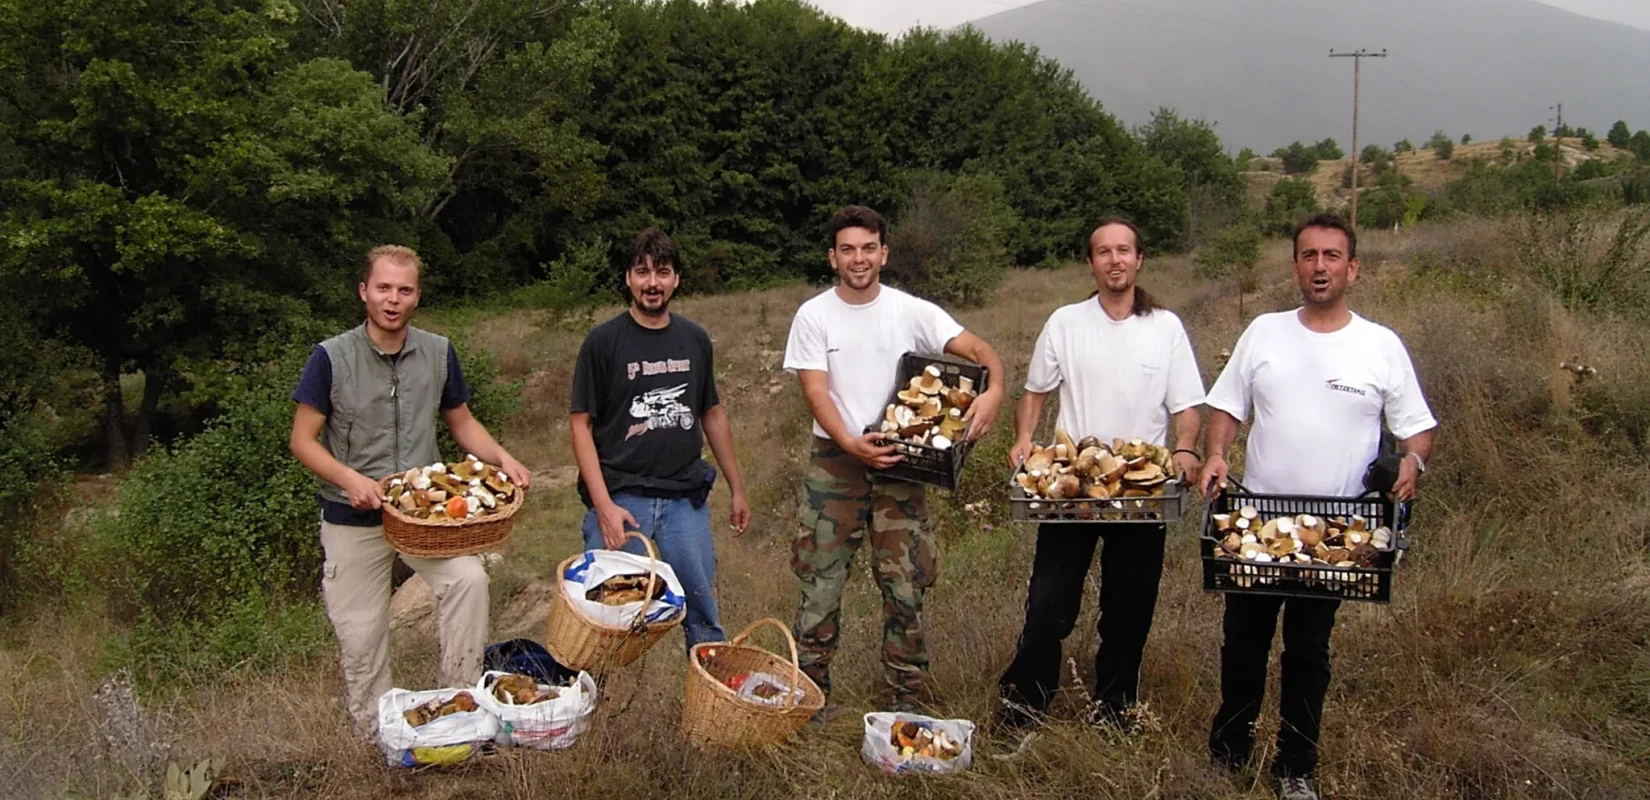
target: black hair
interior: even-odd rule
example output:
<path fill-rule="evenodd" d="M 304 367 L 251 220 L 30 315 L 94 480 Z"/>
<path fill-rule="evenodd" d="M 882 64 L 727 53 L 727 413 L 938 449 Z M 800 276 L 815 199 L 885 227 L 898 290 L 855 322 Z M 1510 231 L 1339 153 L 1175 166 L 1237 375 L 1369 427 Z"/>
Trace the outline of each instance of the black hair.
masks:
<path fill-rule="evenodd" d="M 1319 228 L 1339 230 L 1345 234 L 1348 242 L 1348 251 L 1346 255 L 1348 260 L 1356 258 L 1356 235 L 1354 230 L 1342 217 L 1330 212 L 1322 212 L 1309 217 L 1298 224 L 1294 229 L 1292 238 L 1293 244 L 1292 254 L 1298 257 L 1299 247 L 1299 239 L 1303 232 L 1310 228 Z"/>
<path fill-rule="evenodd" d="M 837 242 L 837 235 L 844 229 L 857 227 L 875 231 L 881 244 L 887 245 L 887 227 L 884 218 L 875 210 L 865 206 L 849 205 L 841 208 L 833 215 L 827 227 L 829 249 L 834 249 Z"/>

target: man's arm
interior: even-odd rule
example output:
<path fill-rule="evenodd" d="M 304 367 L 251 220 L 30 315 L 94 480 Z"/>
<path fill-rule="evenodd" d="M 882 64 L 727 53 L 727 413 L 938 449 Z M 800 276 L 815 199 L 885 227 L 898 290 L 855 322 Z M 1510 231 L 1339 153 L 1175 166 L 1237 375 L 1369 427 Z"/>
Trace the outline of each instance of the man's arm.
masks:
<path fill-rule="evenodd" d="M 730 424 L 722 404 L 717 404 L 703 413 L 701 422 L 714 457 L 727 479 L 732 497 L 731 524 L 737 535 L 742 534 L 748 526 L 751 514 L 742 474 L 738 462 Z"/>
<path fill-rule="evenodd" d="M 290 450 L 303 466 L 322 480 L 345 491 L 352 507 L 362 510 L 376 509 L 382 506 L 382 496 L 376 481 L 348 467 L 334 457 L 318 440 L 327 417 L 317 409 L 305 403 L 297 404 L 289 442 Z"/>
<path fill-rule="evenodd" d="M 1393 487 L 1393 496 L 1400 501 L 1409 500 L 1415 496 L 1417 483 L 1420 472 L 1420 463 L 1429 460 L 1432 452 L 1436 428 L 1433 428 L 1400 441 L 1400 450 L 1404 454 L 1400 463 L 1399 475 Z"/>
<path fill-rule="evenodd" d="M 510 453 L 497 443 L 481 422 L 476 419 L 466 403 L 442 411 L 442 417 L 448 426 L 455 442 L 466 452 L 472 454 L 485 463 L 497 464 L 511 481 L 524 488 L 530 487 L 531 471 L 513 457 Z"/>
<path fill-rule="evenodd" d="M 879 433 L 858 434 L 848 431 L 846 426 L 829 395 L 828 374 L 822 370 L 798 369 L 797 372 L 810 413 L 831 440 L 844 450 L 869 466 L 878 469 L 887 469 L 902 460 L 903 456 L 896 454 L 893 446 L 875 444 L 880 437 Z"/>
<path fill-rule="evenodd" d="M 627 528 L 640 530 L 640 526 L 630 513 L 614 503 L 606 486 L 593 436 L 593 420 L 588 412 L 571 412 L 569 418 L 570 438 L 580 476 L 589 495 L 605 545 L 610 549 L 618 549 L 623 546 Z"/>
<path fill-rule="evenodd" d="M 1196 405 L 1174 414 L 1172 418 L 1173 427 L 1175 432 L 1173 448 L 1176 452 L 1172 456 L 1172 461 L 1189 485 L 1198 485 L 1200 473 L 1202 467 L 1195 453 L 1195 447 L 1202 422 L 1201 415 Z"/>
<path fill-rule="evenodd" d="M 1024 460 L 1029 457 L 1032 446 L 1031 438 L 1042 415 L 1049 392 L 1034 392 L 1026 390 L 1016 406 L 1015 421 L 1015 431 L 1016 439 L 1008 454 L 1008 459 L 1011 467 L 1017 469 Z"/>
<path fill-rule="evenodd" d="M 1213 491 L 1217 493 L 1224 490 L 1227 484 L 1228 470 L 1225 454 L 1234 441 L 1240 423 L 1238 419 L 1227 412 L 1219 409 L 1211 409 L 1207 427 L 1206 442 L 1208 449 L 1208 456 L 1204 465 L 1201 480 L 1203 494 L 1208 495 Z"/>
<path fill-rule="evenodd" d="M 1004 398 L 1009 375 L 996 353 L 986 342 L 968 331 L 964 331 L 946 342 L 945 352 L 962 357 L 985 367 L 988 371 L 988 387 L 971 405 L 968 412 L 971 422 L 967 436 L 970 441 L 976 441 L 987 433 L 994 422 Z"/>

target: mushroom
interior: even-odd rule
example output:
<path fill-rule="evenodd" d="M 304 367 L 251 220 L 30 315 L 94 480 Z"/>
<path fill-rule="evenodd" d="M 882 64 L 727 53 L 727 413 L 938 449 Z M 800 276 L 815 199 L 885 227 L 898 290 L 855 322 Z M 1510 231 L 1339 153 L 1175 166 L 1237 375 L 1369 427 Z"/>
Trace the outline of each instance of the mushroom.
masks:
<path fill-rule="evenodd" d="M 1276 530 L 1279 537 L 1294 537 L 1298 530 L 1296 523 L 1290 518 L 1284 517 L 1276 520 L 1277 526 Z"/>
<path fill-rule="evenodd" d="M 470 496 L 475 498 L 479 501 L 480 505 L 489 509 L 493 509 L 497 508 L 498 502 L 492 493 L 485 489 L 477 488 L 472 490 Z"/>
<path fill-rule="evenodd" d="M 944 407 L 941 401 L 938 397 L 927 397 L 917 411 L 918 415 L 925 418 L 933 418 L 938 417 L 943 413 Z"/>
<path fill-rule="evenodd" d="M 913 379 L 913 386 L 923 394 L 928 395 L 936 395 L 945 388 L 941 378 L 941 372 L 937 366 L 930 364 L 924 370 L 922 374 Z"/>
<path fill-rule="evenodd" d="M 1046 471 L 1052 468 L 1054 460 L 1053 453 L 1044 447 L 1043 449 L 1034 449 L 1025 462 L 1025 466 L 1027 470 L 1039 470 Z"/>
<path fill-rule="evenodd" d="M 1240 552 L 1243 544 L 1239 535 L 1234 532 L 1227 535 L 1221 542 L 1221 546 L 1227 553 L 1236 553 Z"/>
<path fill-rule="evenodd" d="M 1030 472 L 1021 472 L 1016 474 L 1015 479 L 1016 483 L 1025 491 L 1029 494 L 1035 494 L 1037 490 L 1036 478 Z"/>
<path fill-rule="evenodd" d="M 1268 552 L 1275 556 L 1281 557 L 1289 555 L 1295 552 L 1298 544 L 1293 538 L 1285 536 L 1280 536 L 1269 541 L 1266 546 Z"/>
<path fill-rule="evenodd" d="M 1072 456 L 1076 456 L 1080 451 L 1078 446 L 1069 433 L 1062 429 L 1057 428 L 1055 432 L 1055 437 L 1056 445 L 1065 447 L 1067 452 Z"/>
<path fill-rule="evenodd" d="M 974 391 L 974 380 L 965 376 L 958 376 L 958 389 L 961 391 L 971 393 Z"/>
<path fill-rule="evenodd" d="M 1248 533 L 1254 526 L 1251 519 L 1239 516 L 1233 523 L 1233 527 L 1238 531 Z"/>
<path fill-rule="evenodd" d="M 1066 499 L 1078 497 L 1081 493 L 1080 483 L 1077 477 L 1073 475 L 1067 474 L 1056 479 L 1050 492 L 1050 497 L 1056 499 Z"/>
<path fill-rule="evenodd" d="M 1123 481 L 1147 488 L 1158 485 L 1166 481 L 1166 476 L 1163 470 L 1155 464 L 1148 463 L 1139 468 L 1126 472 L 1123 476 Z"/>
<path fill-rule="evenodd" d="M 917 408 L 923 406 L 929 399 L 926 395 L 914 387 L 911 387 L 898 393 L 897 398 L 905 405 L 912 408 Z"/>
<path fill-rule="evenodd" d="M 949 438 L 942 434 L 935 434 L 930 441 L 930 445 L 935 448 L 941 450 L 947 450 L 952 446 L 952 442 Z"/>
<path fill-rule="evenodd" d="M 1371 535 L 1371 543 L 1376 549 L 1383 550 L 1390 549 L 1392 540 L 1392 532 L 1387 527 L 1382 527 L 1375 530 Z"/>
<path fill-rule="evenodd" d="M 1092 475 L 1095 471 L 1103 450 L 1091 447 L 1080 450 L 1073 468 L 1078 472 L 1085 475 Z"/>
<path fill-rule="evenodd" d="M 1258 535 L 1264 541 L 1273 540 L 1279 536 L 1278 525 L 1279 527 L 1279 519 L 1273 519 L 1267 521 L 1261 525 Z"/>
<path fill-rule="evenodd" d="M 1094 499 L 1108 499 L 1112 496 L 1105 485 L 1099 484 L 1091 484 L 1085 489 L 1084 496 Z"/>
<path fill-rule="evenodd" d="M 1253 521 L 1258 518 L 1259 514 L 1258 509 L 1251 505 L 1247 505 L 1240 508 L 1239 513 L 1239 517 Z"/>
<path fill-rule="evenodd" d="M 1214 514 L 1211 518 L 1217 530 L 1222 531 L 1226 531 L 1232 528 L 1232 520 L 1230 514 Z"/>
<path fill-rule="evenodd" d="M 945 394 L 946 401 L 955 409 L 959 409 L 965 412 L 968 410 L 975 398 L 975 394 L 959 389 L 952 389 Z"/>
<path fill-rule="evenodd" d="M 1095 437 L 1091 435 L 1082 438 L 1078 443 L 1079 451 L 1091 449 L 1104 449 L 1099 440 Z"/>
<path fill-rule="evenodd" d="M 1259 556 L 1266 555 L 1266 550 L 1260 544 L 1253 542 L 1241 542 L 1239 550 L 1241 557 L 1247 560 L 1256 560 Z"/>

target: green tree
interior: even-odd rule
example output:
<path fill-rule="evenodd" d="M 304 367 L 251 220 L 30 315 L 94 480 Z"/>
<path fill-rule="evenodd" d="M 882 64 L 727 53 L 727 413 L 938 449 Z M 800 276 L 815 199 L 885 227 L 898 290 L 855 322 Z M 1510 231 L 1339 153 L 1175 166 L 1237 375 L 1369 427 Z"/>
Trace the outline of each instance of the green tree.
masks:
<path fill-rule="evenodd" d="M 972 306 L 980 304 L 1008 272 L 1007 236 L 1017 223 L 1016 215 L 1004 198 L 1001 183 L 992 175 L 948 176 L 924 172 L 910 176 L 909 185 L 890 232 L 890 239 L 899 243 L 892 250 L 886 273 L 891 283 L 945 305 Z"/>
<path fill-rule="evenodd" d="M 1309 178 L 1296 177 L 1280 180 L 1269 194 L 1262 212 L 1261 228 L 1266 232 L 1276 235 L 1286 235 L 1302 219 L 1319 210 L 1315 187 Z"/>
<path fill-rule="evenodd" d="M 1414 152 L 1415 148 L 1413 144 L 1406 138 L 1394 144 L 1393 149 L 1394 153 L 1401 153 Z"/>
<path fill-rule="evenodd" d="M 1212 125 L 1200 119 L 1192 120 L 1181 118 L 1172 109 L 1160 108 L 1149 123 L 1138 131 L 1147 155 L 1177 169 L 1182 177 L 1181 183 L 1187 195 L 1187 212 L 1183 227 L 1182 247 L 1191 247 L 1216 230 L 1229 224 L 1243 213 L 1245 186 L 1236 161 L 1227 155 Z"/>
<path fill-rule="evenodd" d="M 1297 140 L 1286 148 L 1280 148 L 1272 153 L 1272 157 L 1281 159 L 1286 175 L 1308 174 L 1316 170 L 1319 158 L 1316 148 L 1309 148 Z"/>
<path fill-rule="evenodd" d="M 1453 156 L 1454 140 L 1444 131 L 1438 129 L 1427 143 L 1427 148 L 1432 149 L 1440 160 L 1450 161 Z"/>
<path fill-rule="evenodd" d="M 1250 163 L 1258 154 L 1251 148 L 1246 147 L 1241 149 L 1235 160 L 1239 171 L 1247 171 Z"/>
<path fill-rule="evenodd" d="M 1606 139 L 1612 146 L 1623 149 L 1627 148 L 1632 137 L 1632 133 L 1626 122 L 1622 120 L 1618 120 L 1612 126 L 1607 133 Z"/>
<path fill-rule="evenodd" d="M 1580 132 L 1581 142 L 1584 148 L 1589 151 L 1596 151 L 1600 145 L 1599 139 L 1589 130 L 1583 128 Z"/>
<path fill-rule="evenodd" d="M 1533 144 L 1539 144 L 1545 141 L 1547 134 L 1547 128 L 1543 125 L 1537 125 L 1531 129 L 1527 137 L 1528 141 Z"/>
<path fill-rule="evenodd" d="M 1333 137 L 1317 142 L 1312 148 L 1319 160 L 1338 160 L 1346 157 L 1345 153 Z"/>
<path fill-rule="evenodd" d="M 1641 130 L 1633 135 L 1628 144 L 1628 149 L 1635 154 L 1638 159 L 1642 161 L 1650 161 L 1650 133 L 1645 130 Z"/>
<path fill-rule="evenodd" d="M 1467 133 L 1462 135 L 1460 142 L 1463 146 L 1471 143 L 1473 138 L 1471 134 Z"/>

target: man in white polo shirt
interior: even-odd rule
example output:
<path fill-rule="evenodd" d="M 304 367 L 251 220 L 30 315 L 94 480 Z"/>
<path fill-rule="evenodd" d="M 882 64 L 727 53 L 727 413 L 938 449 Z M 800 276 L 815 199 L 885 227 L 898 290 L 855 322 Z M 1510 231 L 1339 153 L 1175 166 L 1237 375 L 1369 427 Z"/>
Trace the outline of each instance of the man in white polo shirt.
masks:
<path fill-rule="evenodd" d="M 913 710 L 925 687 L 929 667 L 920 618 L 924 592 L 934 582 L 937 566 L 937 546 L 927 515 L 923 485 L 881 478 L 872 471 L 895 465 L 902 457 L 866 428 L 881 420 L 896 379 L 899 359 L 907 350 L 926 355 L 954 354 L 988 368 L 988 388 L 971 404 L 968 440 L 979 439 L 990 427 L 1002 403 L 1004 370 L 994 350 L 934 304 L 878 282 L 888 255 L 885 221 L 874 209 L 848 205 L 835 215 L 828 226 L 830 263 L 841 279 L 837 285 L 802 304 L 793 319 L 784 360 L 785 369 L 798 375 L 815 424 L 797 531 L 792 543 L 792 567 L 802 582 L 796 630 L 801 668 L 830 696 L 829 664 L 838 646 L 841 597 L 854 556 L 862 541 L 869 538 L 883 600 L 884 700 L 892 711 Z"/>
<path fill-rule="evenodd" d="M 1144 260 L 1137 227 L 1125 219 L 1113 218 L 1102 221 L 1089 236 L 1088 259 L 1098 291 L 1092 298 L 1057 309 L 1046 323 L 1035 346 L 1015 420 L 1016 440 L 1008 459 L 1015 468 L 1031 453 L 1032 437 L 1050 393 L 1059 390 L 1058 426 L 1077 440 L 1090 435 L 1103 441 L 1138 439 L 1174 447 L 1174 465 L 1195 486 L 1200 464 L 1195 449 L 1204 391 L 1195 357 L 1179 317 L 1161 307 L 1135 282 Z M 1100 541 L 1099 647 L 1095 659 L 1095 721 L 1128 728 L 1128 710 L 1136 703 L 1143 651 L 1152 622 L 1164 560 L 1166 528 L 1162 522 L 1133 523 L 1064 523 L 1039 525 L 1022 632 L 1013 661 L 998 681 L 1004 704 L 995 721 L 1008 726 L 1026 725 L 1047 709 L 1060 683 L 1062 642 L 1072 631 L 1081 607 L 1085 579 Z"/>
<path fill-rule="evenodd" d="M 1203 477 L 1204 492 L 1225 489 L 1228 469 L 1224 456 L 1239 427 L 1253 412 L 1254 422 L 1247 441 L 1244 484 L 1256 493 L 1347 497 L 1363 494 L 1365 469 L 1378 458 L 1383 418 L 1404 453 L 1392 494 L 1397 501 L 1410 499 L 1431 452 L 1436 422 L 1424 398 L 1407 351 L 1395 333 L 1350 311 L 1345 294 L 1358 276 L 1355 232 L 1337 216 L 1322 213 L 1303 222 L 1295 231 L 1293 269 L 1304 303 L 1298 310 L 1261 315 L 1246 330 L 1209 395 L 1208 458 Z M 1329 640 L 1339 600 L 1227 593 L 1224 613 L 1221 677 L 1222 703 L 1213 720 L 1209 743 L 1212 760 L 1235 771 L 1251 758 L 1254 725 L 1263 699 L 1269 651 L 1281 609 L 1283 620 L 1279 733 L 1271 771 L 1284 800 L 1314 800 L 1321 714 L 1330 676 Z"/>

